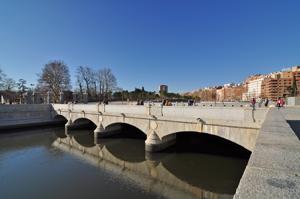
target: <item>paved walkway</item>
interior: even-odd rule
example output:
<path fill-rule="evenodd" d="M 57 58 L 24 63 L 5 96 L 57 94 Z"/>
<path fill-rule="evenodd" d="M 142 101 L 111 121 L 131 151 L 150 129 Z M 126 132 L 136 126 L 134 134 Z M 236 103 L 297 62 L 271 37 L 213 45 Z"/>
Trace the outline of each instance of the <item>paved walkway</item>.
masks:
<path fill-rule="evenodd" d="M 300 110 L 295 112 L 295 109 L 287 109 L 279 110 L 276 108 L 272 108 L 268 113 L 266 119 L 263 124 L 257 139 L 256 145 L 249 161 L 234 198 L 237 199 L 270 198 L 274 199 L 275 198 L 300 198 L 300 142 L 290 126 L 287 122 L 285 117 L 291 117 L 293 111 L 293 120 L 300 120 Z"/>

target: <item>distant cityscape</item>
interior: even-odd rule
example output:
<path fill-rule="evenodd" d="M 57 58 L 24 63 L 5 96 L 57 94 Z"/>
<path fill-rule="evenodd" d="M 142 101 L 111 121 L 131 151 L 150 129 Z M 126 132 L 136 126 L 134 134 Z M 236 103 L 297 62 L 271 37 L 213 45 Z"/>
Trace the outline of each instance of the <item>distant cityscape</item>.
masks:
<path fill-rule="evenodd" d="M 275 102 L 279 97 L 291 97 L 300 95 L 300 90 L 297 89 L 300 88 L 300 66 L 294 66 L 287 68 L 283 69 L 277 72 L 273 72 L 269 74 L 260 74 L 252 75 L 246 78 L 243 82 L 238 84 L 234 83 L 225 84 L 221 86 L 216 86 L 203 88 L 195 91 L 184 93 L 185 96 L 189 96 L 202 101 L 248 101 L 254 98 L 267 98 Z"/>
<path fill-rule="evenodd" d="M 20 79 L 18 83 L 12 79 L 6 77 L 3 71 L 0 80 L 0 91 L 1 103 L 46 103 L 48 98 L 52 102 L 58 102 L 62 103 L 73 102 L 79 102 L 112 101 L 117 101 L 162 100 L 167 99 L 173 101 L 180 101 L 192 99 L 199 101 L 215 101 L 222 102 L 249 101 L 254 98 L 257 99 L 268 99 L 274 101 L 282 97 L 292 97 L 300 95 L 300 66 L 295 66 L 283 69 L 280 71 L 267 74 L 258 74 L 249 76 L 241 83 L 230 83 L 222 85 L 203 88 L 191 92 L 181 93 L 182 94 L 169 92 L 169 86 L 165 84 L 160 84 L 157 91 L 147 91 L 143 88 L 136 88 L 132 91 L 124 90 L 117 86 L 117 79 L 108 67 L 95 72 L 90 67 L 78 67 L 78 71 L 76 77 L 78 85 L 71 91 L 70 78 L 67 65 L 64 65 L 63 62 L 56 61 L 47 63 L 42 71 L 43 75 L 39 77 L 38 84 L 34 89 L 33 85 L 26 86 L 26 80 Z M 55 77 L 55 75 L 51 75 L 52 79 L 47 78 L 54 71 L 59 71 L 54 74 L 60 74 L 60 77 Z M 65 78 L 66 82 L 55 83 Z M 46 70 L 48 67 L 52 67 L 51 70 Z"/>

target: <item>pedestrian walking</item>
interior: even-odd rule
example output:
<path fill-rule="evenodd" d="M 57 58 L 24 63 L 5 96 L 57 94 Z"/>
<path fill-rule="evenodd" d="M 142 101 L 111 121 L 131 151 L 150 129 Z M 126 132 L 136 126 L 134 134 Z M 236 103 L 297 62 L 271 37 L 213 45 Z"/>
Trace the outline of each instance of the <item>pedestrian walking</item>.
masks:
<path fill-rule="evenodd" d="M 269 99 L 267 97 L 265 100 L 265 107 L 268 107 L 269 101 Z"/>
<path fill-rule="evenodd" d="M 279 97 L 276 103 L 276 105 L 278 108 L 279 110 L 281 106 L 281 98 Z"/>
<path fill-rule="evenodd" d="M 282 97 L 280 100 L 280 107 L 284 107 L 285 103 L 284 99 Z"/>
<path fill-rule="evenodd" d="M 255 109 L 256 99 L 254 98 L 253 97 L 251 101 L 251 105 L 253 109 L 254 111 Z"/>
<path fill-rule="evenodd" d="M 259 108 L 261 108 L 263 101 L 262 97 L 261 99 L 260 97 L 259 100 L 258 104 Z"/>

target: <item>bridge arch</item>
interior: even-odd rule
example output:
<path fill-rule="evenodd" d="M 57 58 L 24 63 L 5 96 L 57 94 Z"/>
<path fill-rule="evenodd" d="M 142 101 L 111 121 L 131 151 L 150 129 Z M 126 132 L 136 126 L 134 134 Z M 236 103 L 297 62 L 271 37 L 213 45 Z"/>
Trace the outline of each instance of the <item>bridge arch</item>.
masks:
<path fill-rule="evenodd" d="M 147 134 L 142 130 L 138 127 L 134 125 L 124 122 L 117 122 L 113 123 L 108 124 L 110 125 L 105 126 L 105 132 L 114 132 L 118 133 L 119 136 L 117 137 L 134 138 L 142 139 L 146 140 L 147 136 Z"/>
<path fill-rule="evenodd" d="M 182 132 L 195 132 L 201 134 L 207 134 L 221 138 L 229 141 L 241 146 L 249 151 L 252 151 L 255 145 L 257 136 L 258 134 L 258 129 L 254 128 L 247 128 L 227 126 L 210 125 L 198 123 L 169 123 L 171 124 L 163 125 L 164 124 L 159 125 L 157 130 L 157 134 L 162 140 L 167 138 L 177 133 Z"/>
<path fill-rule="evenodd" d="M 204 132 L 199 133 L 195 131 L 182 131 L 178 132 L 162 137 L 167 140 L 168 136 L 172 136 L 176 135 L 176 150 L 191 152 L 197 152 L 215 154 L 219 155 L 232 156 L 246 158 L 250 158 L 251 151 L 243 146 L 237 143 L 223 137 L 216 135 Z"/>
<path fill-rule="evenodd" d="M 57 122 L 65 123 L 69 120 L 63 115 L 58 114 L 54 116 L 53 119 L 56 123 Z"/>
<path fill-rule="evenodd" d="M 80 129 L 95 129 L 97 125 L 96 125 L 94 121 L 88 118 L 78 117 L 80 118 L 76 118 L 73 122 L 72 120 L 72 127 L 74 127 Z"/>
<path fill-rule="evenodd" d="M 149 120 L 140 119 L 142 120 L 140 120 L 135 118 L 131 118 L 113 117 L 103 117 L 103 121 L 102 123 L 105 129 L 110 126 L 118 124 L 121 125 L 126 126 L 130 126 L 135 128 L 141 132 L 145 135 L 147 136 L 149 132 Z"/>

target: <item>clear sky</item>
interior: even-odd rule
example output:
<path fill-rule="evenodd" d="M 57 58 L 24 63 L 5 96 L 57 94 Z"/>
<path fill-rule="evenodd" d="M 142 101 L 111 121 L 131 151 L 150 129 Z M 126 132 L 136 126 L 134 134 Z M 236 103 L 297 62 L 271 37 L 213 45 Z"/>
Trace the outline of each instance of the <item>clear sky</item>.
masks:
<path fill-rule="evenodd" d="M 62 60 L 69 66 L 73 83 L 76 66 L 85 65 L 95 68 L 111 67 L 116 76 L 120 87 L 131 90 L 135 87 L 143 86 L 148 90 L 157 90 L 159 84 L 168 84 L 171 91 L 179 92 L 192 90 L 201 87 L 241 81 L 248 75 L 276 71 L 287 66 L 300 65 L 300 1 L 280 0 L 239 0 L 235 1 L 227 0 L 108 0 L 43 0 L 0 0 L 0 67 L 9 76 L 15 79 L 24 78 L 30 83 L 36 83 L 37 73 L 41 71 L 42 66 L 50 60 Z"/>

